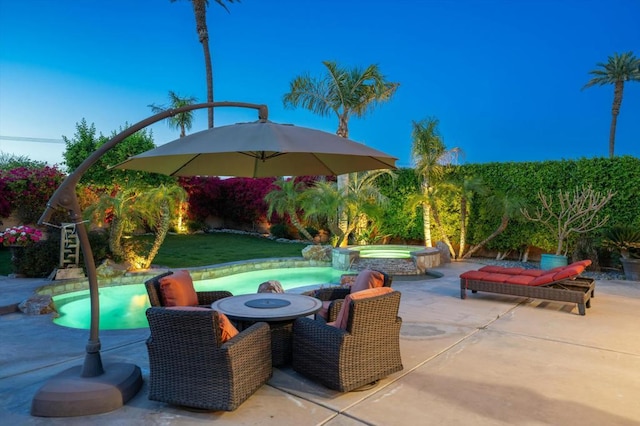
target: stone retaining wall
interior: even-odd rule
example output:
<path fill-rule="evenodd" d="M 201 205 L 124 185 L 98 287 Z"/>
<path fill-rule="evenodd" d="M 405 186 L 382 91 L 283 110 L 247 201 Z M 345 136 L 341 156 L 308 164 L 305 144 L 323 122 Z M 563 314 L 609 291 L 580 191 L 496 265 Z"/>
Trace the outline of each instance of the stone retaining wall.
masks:
<path fill-rule="evenodd" d="M 295 257 L 293 258 L 274 258 L 232 262 L 211 266 L 192 268 L 170 268 L 173 269 L 187 269 L 195 281 L 211 279 L 240 273 L 261 270 L 281 268 L 322 267 L 332 267 L 331 262 L 315 261 Z M 121 276 L 110 278 L 98 278 L 99 287 L 105 287 L 122 285 L 139 284 L 154 276 L 170 270 L 169 268 L 142 271 L 128 272 Z M 88 279 L 72 279 L 57 281 L 39 288 L 36 293 L 43 295 L 49 295 L 53 296 L 71 292 L 89 289 Z"/>

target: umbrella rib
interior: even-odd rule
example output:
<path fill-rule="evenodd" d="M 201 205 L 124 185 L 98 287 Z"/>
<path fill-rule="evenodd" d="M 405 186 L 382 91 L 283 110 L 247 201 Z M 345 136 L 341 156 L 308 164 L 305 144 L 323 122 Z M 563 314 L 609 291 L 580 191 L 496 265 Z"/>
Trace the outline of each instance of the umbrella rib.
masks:
<path fill-rule="evenodd" d="M 198 157 L 202 154 L 196 154 L 186 162 L 169 174 L 169 176 L 176 176 L 176 175 L 178 172 L 186 167 Z"/>
<path fill-rule="evenodd" d="M 264 161 L 268 160 L 269 159 L 277 157 L 284 154 L 286 154 L 282 152 L 272 152 L 274 153 L 269 155 L 265 155 L 265 151 L 251 151 L 247 152 L 241 151 L 239 153 L 250 157 Z"/>

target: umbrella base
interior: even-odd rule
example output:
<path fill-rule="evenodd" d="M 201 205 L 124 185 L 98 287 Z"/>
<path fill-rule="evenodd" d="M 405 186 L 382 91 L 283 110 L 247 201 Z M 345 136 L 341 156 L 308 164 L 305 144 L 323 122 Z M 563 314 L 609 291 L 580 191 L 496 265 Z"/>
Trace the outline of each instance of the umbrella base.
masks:
<path fill-rule="evenodd" d="M 48 380 L 37 392 L 32 401 L 31 414 L 35 416 L 48 417 L 62 417 L 81 416 L 104 413 L 115 410 L 121 407 L 138 392 L 142 385 L 141 369 L 134 364 L 114 363 L 105 367 L 105 373 L 95 377 L 81 377 L 81 366 L 73 367 L 62 372 Z"/>

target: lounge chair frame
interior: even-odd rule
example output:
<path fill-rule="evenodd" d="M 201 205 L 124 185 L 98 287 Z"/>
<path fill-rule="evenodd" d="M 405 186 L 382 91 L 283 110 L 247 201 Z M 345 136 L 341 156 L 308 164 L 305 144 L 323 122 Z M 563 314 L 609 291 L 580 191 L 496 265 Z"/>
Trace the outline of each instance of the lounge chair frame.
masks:
<path fill-rule="evenodd" d="M 591 307 L 591 298 L 595 296 L 595 283 L 592 278 L 578 277 L 572 280 L 567 279 L 540 286 L 531 286 L 460 278 L 461 299 L 466 299 L 466 290 L 471 290 L 473 294 L 479 291 L 485 292 L 504 294 L 523 297 L 573 303 L 577 304 L 580 315 L 586 315 L 586 309 Z"/>

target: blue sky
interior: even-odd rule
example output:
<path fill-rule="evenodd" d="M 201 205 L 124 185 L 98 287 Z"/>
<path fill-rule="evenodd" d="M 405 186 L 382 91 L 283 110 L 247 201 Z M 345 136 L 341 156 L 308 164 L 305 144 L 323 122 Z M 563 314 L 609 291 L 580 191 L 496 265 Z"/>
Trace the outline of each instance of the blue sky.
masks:
<path fill-rule="evenodd" d="M 378 65 L 388 80 L 401 83 L 395 96 L 363 119 L 351 118 L 350 138 L 397 157 L 399 166 L 410 166 L 411 123 L 432 116 L 440 119 L 440 131 L 448 148 L 461 147 L 467 163 L 552 160 L 607 156 L 613 86 L 580 89 L 590 78 L 589 72 L 615 52 L 632 51 L 640 57 L 640 0 L 415 0 L 377 1 L 244 0 L 228 5 L 230 14 L 212 1 L 207 15 L 214 70 L 215 100 L 268 104 L 271 120 L 335 132 L 337 117 L 320 117 L 302 109 L 283 109 L 282 98 L 294 76 L 307 72 L 318 77 L 324 70 L 322 60 L 333 60 L 344 66 Z M 169 90 L 206 101 L 203 53 L 197 38 L 191 5 L 189 1 L 149 0 L 56 0 L 0 0 L 0 150 L 54 163 L 62 162 L 62 135 L 71 138 L 83 117 L 105 135 L 152 115 L 149 104 L 166 104 Z M 626 84 L 616 137 L 616 154 L 640 156 L 640 82 Z M 258 119 L 254 110 L 216 108 L 216 126 Z M 157 146 L 180 136 L 162 122 L 151 127 Z M 192 132 L 206 129 L 206 111 L 198 111 Z"/>

